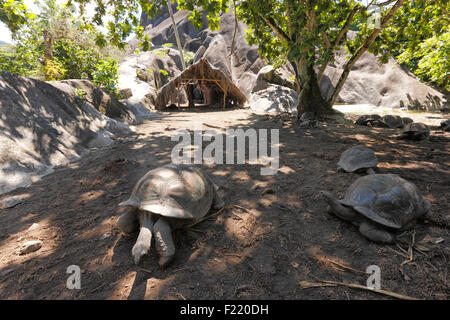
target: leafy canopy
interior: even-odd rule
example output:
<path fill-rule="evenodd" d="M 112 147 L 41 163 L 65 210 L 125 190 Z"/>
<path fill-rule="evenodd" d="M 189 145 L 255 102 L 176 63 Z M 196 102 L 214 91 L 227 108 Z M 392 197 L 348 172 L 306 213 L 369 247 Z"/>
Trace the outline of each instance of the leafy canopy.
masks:
<path fill-rule="evenodd" d="M 0 50 L 0 69 L 25 76 L 31 76 L 47 80 L 78 79 L 94 79 L 94 73 L 98 73 L 106 67 L 102 57 L 107 61 L 109 56 L 118 57 L 118 52 L 109 46 L 102 48 L 98 47 L 95 42 L 96 34 L 82 28 L 82 21 L 75 18 L 75 7 L 58 4 L 55 0 L 45 0 L 37 3 L 40 13 L 33 18 L 26 20 L 20 28 L 13 32 L 14 45 L 7 46 Z M 103 75 L 98 83 L 108 88 L 112 88 L 111 84 L 117 76 L 114 72 L 114 68 L 110 67 L 110 76 L 109 83 Z M 44 59 L 45 42 L 44 31 L 48 33 L 47 38 L 51 38 L 51 59 Z"/>

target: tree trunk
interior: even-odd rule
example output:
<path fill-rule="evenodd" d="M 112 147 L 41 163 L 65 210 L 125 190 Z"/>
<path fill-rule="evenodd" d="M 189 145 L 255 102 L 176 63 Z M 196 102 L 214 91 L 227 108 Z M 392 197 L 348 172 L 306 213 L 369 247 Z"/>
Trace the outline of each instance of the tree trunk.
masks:
<path fill-rule="evenodd" d="M 47 30 L 43 30 L 44 44 L 44 65 L 46 65 L 48 60 L 53 60 L 53 52 L 52 54 L 53 48 L 53 37 L 51 33 Z"/>
<path fill-rule="evenodd" d="M 299 95 L 298 102 L 297 110 L 299 115 L 304 112 L 313 112 L 317 115 L 322 114 L 329 114 L 333 113 L 331 106 L 323 96 L 318 83 L 317 76 L 312 64 L 302 70 L 297 70 L 300 77 L 299 83 L 301 83 L 301 90 Z"/>

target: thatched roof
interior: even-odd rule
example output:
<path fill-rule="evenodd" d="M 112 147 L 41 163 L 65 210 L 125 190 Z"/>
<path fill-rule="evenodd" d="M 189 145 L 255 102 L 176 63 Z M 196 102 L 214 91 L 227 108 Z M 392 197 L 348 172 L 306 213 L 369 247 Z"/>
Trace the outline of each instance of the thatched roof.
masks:
<path fill-rule="evenodd" d="M 189 67 L 182 73 L 158 90 L 155 104 L 157 109 L 162 109 L 170 104 L 170 97 L 182 90 L 190 83 L 195 83 L 199 81 L 208 82 L 209 84 L 217 87 L 218 91 L 225 93 L 224 98 L 234 101 L 238 106 L 242 106 L 245 102 L 247 100 L 244 94 L 240 91 L 238 87 L 233 84 L 229 77 L 220 70 L 212 66 L 207 60 L 203 58 Z"/>

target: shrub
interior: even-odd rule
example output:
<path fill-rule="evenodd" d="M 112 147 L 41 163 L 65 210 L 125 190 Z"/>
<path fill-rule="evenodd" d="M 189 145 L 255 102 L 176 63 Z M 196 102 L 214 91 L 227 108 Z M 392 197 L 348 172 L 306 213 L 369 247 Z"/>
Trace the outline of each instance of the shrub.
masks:
<path fill-rule="evenodd" d="M 118 65 L 115 59 L 110 58 L 107 60 L 100 60 L 97 65 L 95 70 L 92 74 L 93 78 L 93 83 L 101 87 L 111 94 L 115 95 L 117 98 L 119 95 L 119 91 L 117 87 L 118 85 L 118 76 L 119 78 L 118 69 Z"/>

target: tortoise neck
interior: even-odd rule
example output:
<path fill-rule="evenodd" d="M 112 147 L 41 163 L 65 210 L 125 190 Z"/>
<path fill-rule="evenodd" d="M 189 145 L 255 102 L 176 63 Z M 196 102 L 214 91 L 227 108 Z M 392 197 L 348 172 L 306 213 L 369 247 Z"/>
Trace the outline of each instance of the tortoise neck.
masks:
<path fill-rule="evenodd" d="M 354 210 L 341 204 L 333 195 L 328 192 L 322 191 L 322 194 L 334 213 L 339 217 L 342 219 L 347 220 L 354 220 L 356 217 Z"/>

